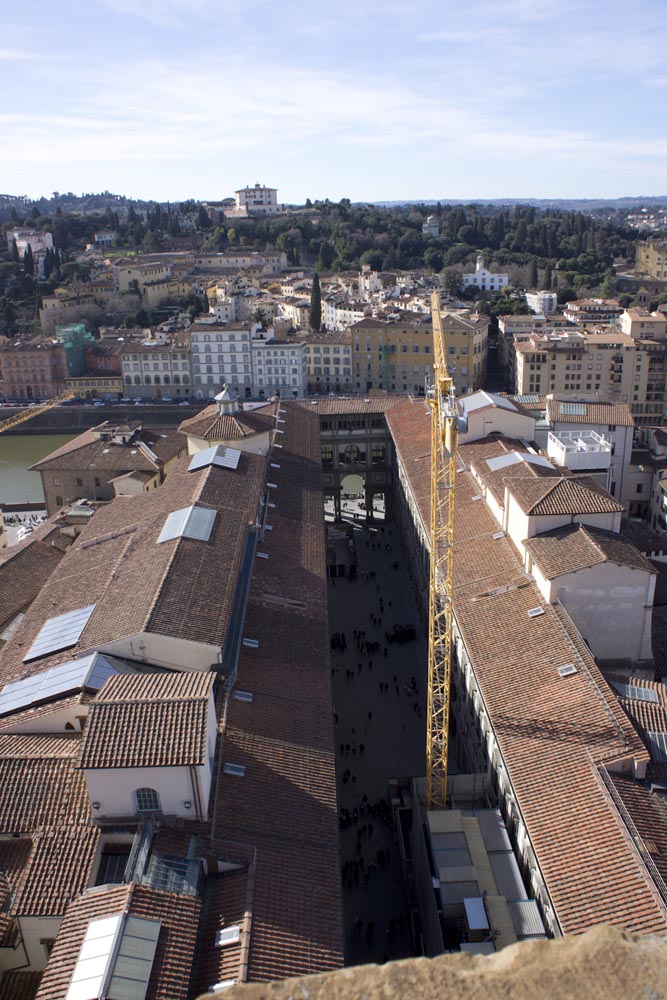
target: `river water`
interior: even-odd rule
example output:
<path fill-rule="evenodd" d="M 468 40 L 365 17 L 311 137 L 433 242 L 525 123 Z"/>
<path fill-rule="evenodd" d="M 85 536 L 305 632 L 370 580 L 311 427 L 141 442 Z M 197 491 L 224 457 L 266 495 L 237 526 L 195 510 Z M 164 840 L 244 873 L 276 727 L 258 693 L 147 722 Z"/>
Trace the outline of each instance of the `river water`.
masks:
<path fill-rule="evenodd" d="M 41 502 L 44 498 L 39 473 L 27 471 L 30 466 L 44 457 L 49 453 L 72 439 L 75 435 L 68 434 L 44 435 L 14 435 L 0 434 L 0 503 Z"/>

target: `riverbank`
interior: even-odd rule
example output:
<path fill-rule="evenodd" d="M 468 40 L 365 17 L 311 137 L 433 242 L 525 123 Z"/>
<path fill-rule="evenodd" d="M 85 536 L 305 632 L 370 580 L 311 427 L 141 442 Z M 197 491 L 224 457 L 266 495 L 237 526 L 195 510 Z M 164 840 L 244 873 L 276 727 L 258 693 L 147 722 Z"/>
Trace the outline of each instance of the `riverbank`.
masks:
<path fill-rule="evenodd" d="M 2 433 L 7 436 L 57 434 L 77 434 L 106 420 L 115 423 L 134 421 L 140 421 L 147 426 L 154 427 L 175 428 L 186 418 L 200 412 L 207 403 L 197 403 L 188 407 L 174 406 L 162 404 L 137 406 L 131 405 L 93 406 L 59 406 L 33 417 Z M 0 413 L 0 421 L 24 411 L 20 408 L 1 408 Z"/>

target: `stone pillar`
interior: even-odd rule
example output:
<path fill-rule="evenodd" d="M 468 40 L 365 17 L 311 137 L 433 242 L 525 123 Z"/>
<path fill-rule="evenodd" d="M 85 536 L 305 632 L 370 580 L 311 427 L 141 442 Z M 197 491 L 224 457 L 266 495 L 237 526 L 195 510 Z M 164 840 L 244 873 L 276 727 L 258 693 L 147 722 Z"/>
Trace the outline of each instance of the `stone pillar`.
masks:
<path fill-rule="evenodd" d="M 371 523 L 374 519 L 373 506 L 373 489 L 367 485 L 365 485 L 364 495 L 365 499 L 365 505 L 366 521 Z"/>
<path fill-rule="evenodd" d="M 341 485 L 335 487 L 333 496 L 334 502 L 334 521 L 339 523 L 342 519 L 341 500 Z"/>

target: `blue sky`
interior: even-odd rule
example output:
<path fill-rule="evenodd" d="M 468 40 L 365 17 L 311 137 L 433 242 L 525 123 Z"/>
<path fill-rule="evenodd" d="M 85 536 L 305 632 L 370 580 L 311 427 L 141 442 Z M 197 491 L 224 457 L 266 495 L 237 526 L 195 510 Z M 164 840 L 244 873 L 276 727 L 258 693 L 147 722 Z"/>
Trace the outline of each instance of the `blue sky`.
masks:
<path fill-rule="evenodd" d="M 0 35 L 0 192 L 37 196 L 55 191 L 111 191 L 129 196 L 177 201 L 186 197 L 218 199 L 256 181 L 278 188 L 279 201 L 302 203 L 307 197 L 362 200 L 528 197 L 607 197 L 667 193 L 667 2 L 660 0 L 449 0 L 340 0 L 324 5 L 316 0 L 38 0 L 11 4 L 6 0 Z"/>

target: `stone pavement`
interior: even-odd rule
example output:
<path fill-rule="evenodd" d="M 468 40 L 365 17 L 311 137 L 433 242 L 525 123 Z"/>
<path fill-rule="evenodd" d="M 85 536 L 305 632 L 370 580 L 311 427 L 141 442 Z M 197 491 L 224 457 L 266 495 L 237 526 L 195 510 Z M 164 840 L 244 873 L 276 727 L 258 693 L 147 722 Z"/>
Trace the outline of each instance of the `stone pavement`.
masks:
<path fill-rule="evenodd" d="M 350 501 L 347 514 L 356 553 L 358 578 L 352 581 L 341 577 L 329 581 L 329 616 L 332 635 L 345 636 L 346 647 L 331 649 L 338 798 L 341 822 L 341 867 L 343 886 L 346 964 L 379 962 L 411 955 L 408 917 L 399 856 L 389 805 L 389 778 L 424 774 L 425 764 L 425 718 L 427 645 L 424 627 L 420 625 L 409 578 L 401 569 L 401 555 L 395 528 L 383 521 L 381 509 L 374 525 L 368 528 L 360 517 L 355 521 Z M 385 635 L 395 625 L 415 625 L 416 638 L 402 644 L 387 642 Z M 339 543 L 340 561 L 354 557 L 348 543 Z"/>

